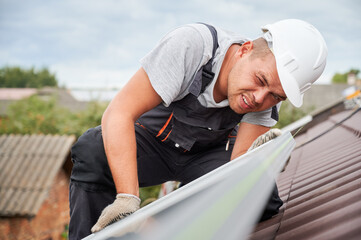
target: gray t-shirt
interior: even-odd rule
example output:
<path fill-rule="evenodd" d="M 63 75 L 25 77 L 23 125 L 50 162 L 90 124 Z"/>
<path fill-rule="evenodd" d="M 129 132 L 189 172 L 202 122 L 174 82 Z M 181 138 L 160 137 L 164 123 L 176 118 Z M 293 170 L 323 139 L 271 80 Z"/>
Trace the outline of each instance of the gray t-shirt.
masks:
<path fill-rule="evenodd" d="M 169 106 L 174 101 L 180 100 L 188 94 L 188 89 L 200 67 L 206 64 L 212 56 L 213 44 L 212 36 L 208 28 L 202 24 L 191 24 L 179 27 L 165 35 L 153 50 L 140 60 L 142 66 L 146 72 L 150 80 L 153 87 L 162 99 L 165 106 Z M 212 70 L 215 74 L 214 80 L 210 83 L 202 94 L 198 98 L 199 102 L 205 107 L 220 108 L 230 105 L 227 99 L 219 103 L 215 102 L 213 96 L 213 88 L 218 77 L 223 60 L 228 49 L 233 43 L 243 43 L 249 40 L 235 33 L 217 28 L 218 40 L 219 47 L 216 52 L 214 57 Z M 242 118 L 242 122 L 271 127 L 277 123 L 271 116 L 272 111 L 271 108 L 260 112 L 254 112 L 248 113 Z M 277 104 L 278 111 L 281 104 Z"/>

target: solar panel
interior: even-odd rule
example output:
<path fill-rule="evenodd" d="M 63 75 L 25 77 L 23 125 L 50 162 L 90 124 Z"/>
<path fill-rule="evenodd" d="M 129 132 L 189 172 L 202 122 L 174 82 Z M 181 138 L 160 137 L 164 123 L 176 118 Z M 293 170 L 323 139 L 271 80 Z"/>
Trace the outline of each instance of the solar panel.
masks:
<path fill-rule="evenodd" d="M 167 240 L 172 239 L 178 240 L 189 239 L 246 239 L 261 215 L 274 186 L 274 181 L 290 155 L 296 143 L 288 131 L 278 137 L 224 165 L 146 206 L 122 220 L 111 225 L 99 232 L 88 236 L 85 240 L 114 239 L 125 239 L 129 240 L 138 239 L 146 240 L 151 239 Z"/>

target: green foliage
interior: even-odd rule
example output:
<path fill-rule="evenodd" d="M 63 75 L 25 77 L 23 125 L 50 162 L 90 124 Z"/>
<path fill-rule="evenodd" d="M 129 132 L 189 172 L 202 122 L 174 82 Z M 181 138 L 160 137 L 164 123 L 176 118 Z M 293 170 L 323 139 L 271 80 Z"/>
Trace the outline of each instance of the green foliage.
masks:
<path fill-rule="evenodd" d="M 332 83 L 336 83 L 334 84 L 341 83 L 347 83 L 347 78 L 348 74 L 352 73 L 356 75 L 357 76 L 359 74 L 360 70 L 356 69 L 351 69 L 351 70 L 347 72 L 342 74 L 343 73 L 337 73 L 333 76 L 332 81 Z"/>
<path fill-rule="evenodd" d="M 28 98 L 17 102 L 9 106 L 8 113 L 8 117 L 1 122 L 0 129 L 1 133 L 17 133 L 28 134 L 37 133 L 35 134 L 43 133 L 47 133 L 54 134 L 58 133 L 62 127 L 63 123 L 63 118 L 65 110 L 59 109 L 56 107 L 55 98 L 48 101 L 43 101 L 36 96 L 32 96 Z"/>
<path fill-rule="evenodd" d="M 107 104 L 94 101 L 95 102 L 90 102 L 86 110 L 84 111 L 79 112 L 75 114 L 69 114 L 69 118 L 66 125 L 64 129 L 64 133 L 71 134 L 78 136 L 82 135 L 87 129 L 100 125 L 102 116 L 106 108 Z"/>
<path fill-rule="evenodd" d="M 160 191 L 161 185 L 157 185 L 157 186 L 144 187 L 139 189 L 140 199 L 141 197 L 142 203 L 142 207 L 146 205 L 152 201 L 156 200 L 158 197 Z"/>
<path fill-rule="evenodd" d="M 291 103 L 287 100 L 282 103 L 282 106 L 279 113 L 279 120 L 277 124 L 276 123 L 275 128 L 280 128 L 280 129 L 294 122 L 308 114 L 309 112 L 313 110 L 313 108 L 306 109 L 298 108 L 293 107 Z"/>
<path fill-rule="evenodd" d="M 347 83 L 347 74 L 343 74 L 337 73 L 333 76 L 332 81 L 332 83 Z"/>
<path fill-rule="evenodd" d="M 79 136 L 89 128 L 94 127 L 100 124 L 102 115 L 107 105 L 94 102 L 90 103 L 87 110 L 77 113 L 73 113 L 69 110 L 58 106 L 54 97 L 49 100 L 43 100 L 37 96 L 32 96 L 28 98 L 18 101 L 9 106 L 6 118 L 0 120 L 0 134 L 60 134 L 72 134 Z"/>
<path fill-rule="evenodd" d="M 69 227 L 67 223 L 64 227 L 64 229 L 60 236 L 61 238 L 61 240 L 67 240 L 68 238 Z"/>
<path fill-rule="evenodd" d="M 38 71 L 34 70 L 34 68 L 27 70 L 23 69 L 19 67 L 4 67 L 0 69 L 0 87 L 3 88 L 40 88 L 46 86 L 57 86 L 58 84 L 54 74 L 51 74 L 48 69 L 44 68 Z"/>
<path fill-rule="evenodd" d="M 360 72 L 360 70 L 358 69 L 352 69 L 348 72 L 351 73 L 353 73 L 357 76 Z"/>

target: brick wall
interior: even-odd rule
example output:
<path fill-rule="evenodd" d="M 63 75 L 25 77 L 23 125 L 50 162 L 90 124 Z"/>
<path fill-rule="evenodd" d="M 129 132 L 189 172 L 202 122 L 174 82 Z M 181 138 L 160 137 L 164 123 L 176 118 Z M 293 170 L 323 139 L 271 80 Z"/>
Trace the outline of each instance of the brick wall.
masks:
<path fill-rule="evenodd" d="M 69 178 L 63 169 L 61 169 L 55 179 L 51 189 L 47 197 L 36 216 L 32 218 L 22 218 L 18 217 L 10 218 L 0 218 L 0 240 L 28 240 L 32 239 L 41 240 L 61 240 L 65 227 L 69 221 L 68 192 Z"/>

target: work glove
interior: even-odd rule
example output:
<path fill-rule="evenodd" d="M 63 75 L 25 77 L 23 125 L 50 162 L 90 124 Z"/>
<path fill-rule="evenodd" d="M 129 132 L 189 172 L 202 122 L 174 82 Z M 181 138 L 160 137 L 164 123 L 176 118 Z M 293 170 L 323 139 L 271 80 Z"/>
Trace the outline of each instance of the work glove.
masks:
<path fill-rule="evenodd" d="M 117 194 L 114 202 L 106 207 L 102 212 L 97 222 L 92 228 L 91 230 L 93 233 L 101 230 L 107 226 L 131 214 L 139 209 L 141 200 L 136 196 L 129 194 Z"/>
<path fill-rule="evenodd" d="M 272 128 L 274 129 L 271 129 L 265 133 L 261 135 L 256 139 L 248 150 L 249 151 L 250 151 L 269 141 L 273 139 L 282 134 L 281 130 L 276 128 Z"/>

